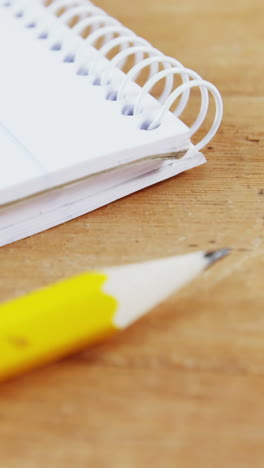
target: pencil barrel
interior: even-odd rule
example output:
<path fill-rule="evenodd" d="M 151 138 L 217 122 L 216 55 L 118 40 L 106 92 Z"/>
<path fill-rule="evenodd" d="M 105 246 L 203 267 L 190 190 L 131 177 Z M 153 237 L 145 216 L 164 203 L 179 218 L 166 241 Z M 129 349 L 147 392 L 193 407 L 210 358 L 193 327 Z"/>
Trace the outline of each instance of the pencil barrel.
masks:
<path fill-rule="evenodd" d="M 106 279 L 106 275 L 94 273 L 87 273 L 59 283 L 52 286 L 6 303 L 0 306 L 0 381 L 4 380 L 79 350 L 100 340 L 114 333 L 113 317 L 117 307 L 117 301 L 109 295 L 103 293 L 101 288 Z"/>

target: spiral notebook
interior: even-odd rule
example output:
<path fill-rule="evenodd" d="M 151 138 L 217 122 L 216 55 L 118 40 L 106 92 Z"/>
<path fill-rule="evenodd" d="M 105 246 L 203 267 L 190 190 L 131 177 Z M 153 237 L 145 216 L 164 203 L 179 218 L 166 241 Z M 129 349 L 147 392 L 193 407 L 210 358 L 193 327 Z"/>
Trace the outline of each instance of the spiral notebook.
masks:
<path fill-rule="evenodd" d="M 0 52 L 1 62 L 0 85 L 0 245 L 4 245 L 60 224 L 148 186 L 204 163 L 205 159 L 200 151 L 216 133 L 222 118 L 222 100 L 216 88 L 176 60 L 166 56 L 101 9 L 86 0 L 0 0 Z M 190 90 L 197 86 L 201 92 L 201 107 L 193 125 L 190 129 L 179 119 L 190 98 Z M 209 96 L 215 101 L 215 118 L 207 135 L 196 146 L 191 143 L 192 136 L 202 124 L 208 112 Z M 160 95 L 154 98 L 150 93 L 158 83 L 162 83 Z M 138 84 L 137 77 L 146 70 L 147 76 L 143 84 Z M 181 83 L 174 88 L 174 76 L 181 77 Z M 169 111 L 176 100 L 178 104 L 173 112 Z"/>

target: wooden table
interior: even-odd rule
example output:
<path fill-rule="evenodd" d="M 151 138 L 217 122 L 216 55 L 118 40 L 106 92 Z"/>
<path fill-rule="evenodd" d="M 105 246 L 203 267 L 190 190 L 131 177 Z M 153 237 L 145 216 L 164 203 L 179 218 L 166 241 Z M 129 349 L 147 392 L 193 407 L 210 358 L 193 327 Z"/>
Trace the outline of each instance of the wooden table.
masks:
<path fill-rule="evenodd" d="M 223 94 L 225 106 L 225 118 L 219 134 L 205 150 L 208 164 L 110 205 L 57 228 L 1 249 L 1 301 L 95 266 L 121 264 L 191 251 L 229 246 L 233 248 L 232 256 L 220 263 L 116 339 L 106 344 L 12 382 L 2 385 L 0 389 L 0 458 L 2 468 L 87 468 L 194 468 L 262 468 L 264 464 L 264 238 L 264 169 L 263 162 L 264 106 L 263 1 L 193 0 L 136 0 L 132 2 L 100 0 L 96 2 L 166 53 L 177 58 L 217 85 Z"/>

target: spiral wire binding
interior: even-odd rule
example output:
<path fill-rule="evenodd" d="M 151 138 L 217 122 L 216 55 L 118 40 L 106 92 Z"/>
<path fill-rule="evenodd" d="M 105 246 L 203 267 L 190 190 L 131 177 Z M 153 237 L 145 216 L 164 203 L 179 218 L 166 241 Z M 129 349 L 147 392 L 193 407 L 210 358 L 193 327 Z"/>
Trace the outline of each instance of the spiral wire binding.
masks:
<path fill-rule="evenodd" d="M 104 11 L 86 0 L 25 0 L 0 0 L 0 6 L 14 9 L 14 17 L 23 19 L 25 27 L 37 29 L 37 39 L 46 39 L 52 51 L 60 50 L 64 52 L 63 62 L 74 62 L 76 75 L 88 75 L 91 84 L 107 87 L 106 99 L 124 102 L 122 113 L 126 115 L 136 115 L 144 110 L 144 99 L 157 83 L 163 80 L 164 84 L 162 92 L 157 99 L 161 104 L 154 117 L 144 121 L 140 128 L 144 130 L 153 130 L 161 125 L 164 118 L 175 102 L 179 99 L 179 103 L 174 111 L 175 116 L 179 117 L 187 106 L 192 88 L 199 88 L 201 95 L 201 103 L 198 115 L 190 130 L 189 136 L 192 137 L 202 125 L 208 112 L 209 102 L 209 93 L 213 96 L 215 104 L 215 115 L 214 120 L 208 132 L 195 146 L 198 151 L 206 146 L 216 133 L 220 125 L 223 114 L 223 105 L 220 93 L 214 85 L 204 80 L 194 71 L 183 66 L 180 62 L 173 58 L 165 56 L 162 52 L 156 49 L 146 40 L 138 36 Z M 130 83 L 135 82 L 138 76 L 145 69 L 150 71 L 144 85 L 140 88 L 137 97 L 133 96 L 133 102 L 129 102 L 127 95 Z M 130 57 L 134 60 L 121 83 L 115 83 L 114 73 L 117 68 L 123 70 Z M 68 26 L 76 36 L 76 43 L 72 37 L 65 38 L 65 26 Z M 182 83 L 173 90 L 175 76 L 180 77 Z M 42 6 L 49 15 L 42 15 L 38 6 Z M 64 25 L 60 30 L 58 24 Z M 108 59 L 110 51 L 113 56 Z M 89 34 L 85 37 L 87 30 Z"/>

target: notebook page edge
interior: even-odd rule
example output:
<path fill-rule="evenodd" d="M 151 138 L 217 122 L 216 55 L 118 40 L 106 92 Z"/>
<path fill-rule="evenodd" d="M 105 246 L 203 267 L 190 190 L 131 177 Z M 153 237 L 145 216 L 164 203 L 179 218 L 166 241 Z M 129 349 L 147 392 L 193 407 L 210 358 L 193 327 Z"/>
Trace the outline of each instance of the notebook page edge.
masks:
<path fill-rule="evenodd" d="M 74 202 L 62 211 L 62 207 L 58 207 L 55 211 L 43 214 L 39 216 L 33 216 L 30 222 L 25 222 L 0 231 L 0 247 L 12 242 L 16 241 L 61 224 L 90 212 L 107 204 L 164 180 L 170 178 L 194 167 L 204 164 L 206 160 L 203 154 L 192 149 L 192 153 L 191 157 L 185 159 L 184 164 L 182 160 L 177 160 L 171 163 L 165 165 L 159 169 L 153 170 L 120 184 L 100 193 L 96 198 L 91 197 L 90 200 L 86 198 Z M 59 215 L 59 219 L 55 217 Z"/>

